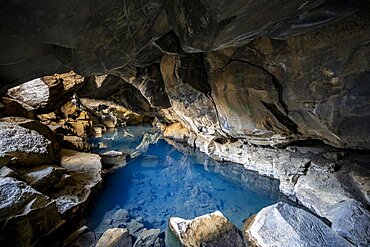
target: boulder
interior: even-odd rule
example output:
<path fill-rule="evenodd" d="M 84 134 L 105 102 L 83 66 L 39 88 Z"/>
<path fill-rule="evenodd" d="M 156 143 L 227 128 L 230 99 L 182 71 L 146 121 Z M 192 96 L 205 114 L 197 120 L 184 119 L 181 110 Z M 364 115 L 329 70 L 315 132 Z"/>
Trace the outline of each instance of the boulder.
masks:
<path fill-rule="evenodd" d="M 177 141 L 184 142 L 186 143 L 191 134 L 192 133 L 181 124 L 181 123 L 176 122 L 171 124 L 170 125 L 165 127 L 165 129 L 163 133 L 163 136 L 166 138 L 173 139 Z"/>
<path fill-rule="evenodd" d="M 4 178 L 0 178 L 0 228 L 1 226 L 0 242 L 6 246 L 34 246 L 41 238 L 55 229 L 62 223 L 62 219 L 59 214 L 55 202 L 48 197 L 40 193 L 25 183 L 9 177 Z"/>
<path fill-rule="evenodd" d="M 181 218 L 175 217 L 171 217 L 169 220 L 169 229 L 178 241 L 184 246 L 190 247 L 211 246 L 220 246 L 220 242 L 224 246 L 231 246 L 235 247 L 240 246 L 244 246 L 243 238 L 240 232 L 220 211 L 216 211 L 216 212 L 197 217 L 191 220 L 186 220 Z"/>
<path fill-rule="evenodd" d="M 57 150 L 59 147 L 59 145 L 56 139 L 55 133 L 46 125 L 35 120 L 21 117 L 5 117 L 0 119 L 0 122 L 6 122 L 15 123 L 20 126 L 31 130 L 34 130 L 52 142 L 53 149 Z"/>
<path fill-rule="evenodd" d="M 15 99 L 10 98 L 6 97 L 2 97 L 1 99 L 0 112 L 0 117 L 17 116 L 27 118 L 33 118 L 35 114 L 34 109 L 34 108 L 26 104 Z"/>
<path fill-rule="evenodd" d="M 56 166 L 52 166 L 48 165 L 50 166 L 40 166 L 28 168 L 22 168 L 16 169 L 17 171 L 28 184 L 35 189 L 41 192 L 46 192 L 56 184 L 59 182 L 66 170 L 60 167 Z"/>
<path fill-rule="evenodd" d="M 34 109 L 51 110 L 55 109 L 61 105 L 68 100 L 68 98 L 82 86 L 84 81 L 84 77 L 78 75 L 72 71 L 67 73 L 41 77 L 24 83 L 18 86 L 12 88 L 8 90 L 8 96 L 26 104 L 34 108 Z"/>
<path fill-rule="evenodd" d="M 18 125 L 14 123 L 4 122 L 0 122 L 0 157 L 10 156 L 16 159 L 18 164 L 33 166 L 42 164 L 50 162 L 54 160 L 55 148 L 50 140 L 49 140 L 34 130 L 27 129 Z"/>
<path fill-rule="evenodd" d="M 117 228 L 107 229 L 106 231 L 99 240 L 96 245 L 96 247 L 131 247 L 132 245 L 132 240 L 127 229 Z"/>
<path fill-rule="evenodd" d="M 320 219 L 304 210 L 282 202 L 264 208 L 256 215 L 248 219 L 244 226 L 243 233 L 244 237 L 250 244 L 263 247 L 268 246 L 285 246 L 302 246 L 306 247 L 310 246 L 315 247 L 319 246 L 326 247 L 335 247 L 344 246 L 348 247 L 352 246 L 351 243 L 342 238 L 328 226 L 321 221 Z"/>
<path fill-rule="evenodd" d="M 110 166 L 118 165 L 120 166 L 124 166 L 126 163 L 127 157 L 128 155 L 122 152 L 112 150 L 106 152 L 100 153 L 101 161 L 104 164 Z"/>
<path fill-rule="evenodd" d="M 163 239 L 160 239 L 159 236 L 161 232 L 160 229 L 145 229 L 138 235 L 137 239 L 134 244 L 133 247 L 149 247 L 153 246 L 158 247 L 164 246 L 163 243 Z M 162 246 L 161 244 L 162 242 Z"/>
<path fill-rule="evenodd" d="M 60 189 L 50 192 L 49 196 L 55 200 L 59 211 L 60 212 L 67 217 L 72 217 L 83 208 L 97 190 L 102 181 L 101 174 L 101 164 L 99 155 L 79 152 L 73 150 L 61 149 L 59 153 L 61 160 L 61 167 L 67 170 L 68 177 L 65 178 L 65 185 L 60 188 Z"/>
<path fill-rule="evenodd" d="M 370 214 L 368 210 L 359 202 L 354 200 L 346 200 L 348 201 L 343 201 L 336 204 L 329 211 L 326 216 L 332 223 L 331 228 L 335 231 L 341 236 L 345 238 L 357 246 L 361 247 L 370 246 L 370 235 L 368 234 L 370 231 Z"/>

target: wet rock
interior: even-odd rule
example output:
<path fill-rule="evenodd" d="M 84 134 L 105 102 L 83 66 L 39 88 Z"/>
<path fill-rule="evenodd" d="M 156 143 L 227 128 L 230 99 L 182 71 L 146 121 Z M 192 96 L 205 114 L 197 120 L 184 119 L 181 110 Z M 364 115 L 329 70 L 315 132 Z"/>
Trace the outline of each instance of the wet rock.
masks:
<path fill-rule="evenodd" d="M 192 220 L 185 220 L 180 218 L 174 217 L 169 218 L 169 228 L 171 231 L 180 242 L 184 246 L 219 246 L 218 243 L 223 243 L 223 246 L 244 246 L 243 239 L 239 230 L 230 222 L 224 217 L 220 211 L 216 211 L 216 212 L 198 217 Z"/>
<path fill-rule="evenodd" d="M 157 156 L 153 155 L 145 155 L 141 157 L 140 161 L 140 165 L 143 167 L 148 168 L 152 168 L 157 167 L 160 161 L 160 160 Z"/>
<path fill-rule="evenodd" d="M 161 246 L 159 242 L 158 238 L 160 234 L 160 229 L 148 229 L 150 230 L 145 229 L 137 236 L 137 240 L 135 242 L 133 246 L 136 247 L 142 247 Z M 157 244 L 157 245 L 154 244 L 158 243 Z"/>
<path fill-rule="evenodd" d="M 258 246 L 313 246 L 352 246 L 349 242 L 339 236 L 328 226 L 315 216 L 303 210 L 281 202 L 265 208 L 256 215 L 249 219 L 244 226 L 243 233 L 246 240 Z"/>
<path fill-rule="evenodd" d="M 132 241 L 127 229 L 118 228 L 114 228 L 112 229 L 108 229 L 102 236 L 99 240 L 96 245 L 96 247 L 122 247 L 120 246 L 131 247 L 132 245 Z"/>
<path fill-rule="evenodd" d="M 125 224 L 127 229 L 128 229 L 129 233 L 136 238 L 137 238 L 141 231 L 143 230 L 144 226 L 143 224 L 135 220 L 131 220 L 130 222 Z"/>
<path fill-rule="evenodd" d="M 0 157 L 9 156 L 17 159 L 17 164 L 28 165 L 38 165 L 53 161 L 54 157 L 55 150 L 52 145 L 52 142 L 40 134 L 33 130 L 31 130 L 21 127 L 14 123 L 0 122 Z"/>
<path fill-rule="evenodd" d="M 0 225 L 3 233 L 0 236 L 0 242 L 9 246 L 33 246 L 43 236 L 57 228 L 62 222 L 62 220 L 58 212 L 55 202 L 48 197 L 40 193 L 25 183 L 9 177 L 4 178 L 0 178 Z"/>
<path fill-rule="evenodd" d="M 59 212 L 66 216 L 71 217 L 85 206 L 88 201 L 89 201 L 100 185 L 102 180 L 101 175 L 101 164 L 99 155 L 79 152 L 71 150 L 62 149 L 59 153 L 61 157 L 61 167 L 67 170 L 69 176 L 66 178 L 65 185 L 58 190 L 50 192 L 49 196 L 53 198 L 57 204 Z"/>
<path fill-rule="evenodd" d="M 335 231 L 341 236 L 345 238 L 357 246 L 361 246 L 365 247 L 370 245 L 370 237 L 368 233 L 370 230 L 370 214 L 368 210 L 359 202 L 354 200 L 346 200 L 338 203 L 332 207 L 326 216 L 332 223 L 331 228 Z"/>
<path fill-rule="evenodd" d="M 0 178 L 11 177 L 16 179 L 20 179 L 20 177 L 18 173 L 6 166 L 2 166 L 0 169 Z"/>
<path fill-rule="evenodd" d="M 126 160 L 128 155 L 124 153 L 117 151 L 112 150 L 100 154 L 101 160 L 102 163 L 108 165 L 118 165 L 123 166 L 126 164 Z"/>

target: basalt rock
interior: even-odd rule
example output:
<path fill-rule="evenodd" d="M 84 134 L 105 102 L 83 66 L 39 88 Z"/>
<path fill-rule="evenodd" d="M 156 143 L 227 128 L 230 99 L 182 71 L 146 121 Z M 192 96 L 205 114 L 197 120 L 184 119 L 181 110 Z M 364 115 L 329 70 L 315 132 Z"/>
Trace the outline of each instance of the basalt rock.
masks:
<path fill-rule="evenodd" d="M 42 164 L 53 161 L 56 150 L 51 141 L 46 138 L 37 132 L 33 130 L 27 129 L 18 125 L 14 123 L 0 122 L 0 157 L 11 157 L 16 160 L 16 163 L 20 165 L 34 166 Z"/>
<path fill-rule="evenodd" d="M 338 235 L 328 226 L 315 216 L 303 210 L 285 203 L 278 203 L 263 209 L 256 215 L 249 219 L 244 226 L 243 233 L 246 240 L 255 245 L 264 247 L 265 246 L 329 246 L 352 246 L 351 243 L 342 238 Z"/>

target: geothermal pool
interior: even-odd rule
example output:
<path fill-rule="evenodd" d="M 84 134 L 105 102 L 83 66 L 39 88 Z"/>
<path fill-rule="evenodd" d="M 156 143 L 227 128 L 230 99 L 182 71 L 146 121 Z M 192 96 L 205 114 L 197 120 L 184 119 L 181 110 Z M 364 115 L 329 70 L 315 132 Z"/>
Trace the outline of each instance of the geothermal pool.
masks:
<path fill-rule="evenodd" d="M 188 219 L 208 213 L 219 210 L 241 230 L 243 224 L 243 220 L 268 205 L 276 203 L 279 199 L 278 181 L 247 171 L 240 165 L 215 161 L 189 149 L 183 152 L 178 150 L 163 139 L 158 139 L 153 129 L 149 127 L 127 127 L 119 129 L 112 133 L 108 133 L 99 138 L 92 138 L 90 143 L 99 144 L 102 148 L 94 149 L 97 153 L 109 150 L 129 152 L 136 150 L 136 157 L 128 161 L 126 166 L 104 176 L 102 188 L 93 202 L 93 206 L 88 214 L 87 219 L 89 227 L 100 234 L 116 221 L 116 226 L 125 227 L 132 218 L 136 222 L 140 222 L 147 228 L 155 228 L 166 229 L 168 220 L 172 215 Z"/>

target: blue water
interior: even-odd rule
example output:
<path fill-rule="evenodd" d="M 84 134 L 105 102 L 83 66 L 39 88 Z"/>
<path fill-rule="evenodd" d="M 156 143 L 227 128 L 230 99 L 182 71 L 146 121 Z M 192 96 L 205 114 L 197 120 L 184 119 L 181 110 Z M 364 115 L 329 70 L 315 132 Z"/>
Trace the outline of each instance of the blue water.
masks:
<path fill-rule="evenodd" d="M 164 230 L 170 217 L 175 216 L 189 219 L 208 213 L 219 210 L 240 229 L 242 228 L 243 220 L 266 206 L 273 204 L 279 200 L 278 182 L 274 180 L 247 171 L 240 165 L 228 163 L 220 163 L 208 158 L 201 154 L 194 153 L 186 154 L 180 151 L 162 139 L 153 144 L 149 144 L 136 158 L 129 161 L 127 165 L 104 177 L 102 188 L 94 202 L 94 206 L 88 216 L 91 228 L 98 227 L 115 210 L 122 208 L 128 210 L 130 217 L 141 219 L 146 228 L 160 228 Z M 109 143 L 102 149 L 95 149 L 96 152 L 111 150 L 127 150 L 128 145 L 133 151 L 136 145 L 140 144 L 149 130 L 138 131 L 132 129 L 119 129 L 113 139 L 111 133 L 99 138 L 95 138 L 90 141 L 95 144 L 100 142 Z M 127 135 L 127 131 L 135 132 L 136 136 Z M 126 137 L 122 137 L 123 133 Z"/>

